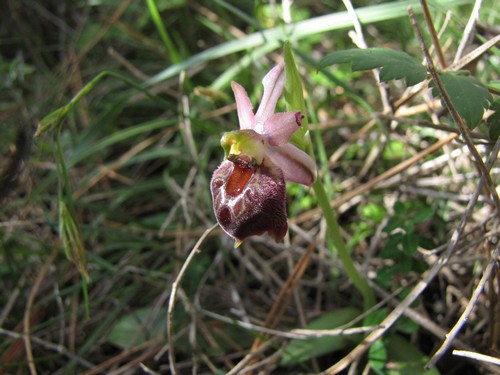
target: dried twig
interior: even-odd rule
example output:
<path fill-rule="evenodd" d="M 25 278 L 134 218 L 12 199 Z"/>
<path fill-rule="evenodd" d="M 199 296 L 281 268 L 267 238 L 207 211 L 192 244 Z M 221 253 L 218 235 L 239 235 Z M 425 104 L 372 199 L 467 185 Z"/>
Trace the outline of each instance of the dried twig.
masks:
<path fill-rule="evenodd" d="M 482 0 L 476 0 L 472 11 L 469 19 L 466 26 L 460 43 L 458 47 L 456 55 L 455 54 L 454 62 L 457 62 L 461 57 L 466 47 L 470 42 L 473 36 L 473 32 L 475 28 L 477 22 L 479 18 L 479 15 L 482 4 Z"/>
<path fill-rule="evenodd" d="M 491 275 L 500 252 L 500 247 L 498 247 L 493 254 L 486 268 L 467 305 L 464 311 L 451 331 L 446 336 L 446 338 L 440 348 L 435 353 L 425 367 L 427 370 L 433 367 L 446 352 L 449 348 L 454 340 L 469 317 L 486 283 Z"/>
<path fill-rule="evenodd" d="M 217 320 L 230 324 L 236 325 L 243 328 L 265 334 L 271 336 L 276 336 L 291 339 L 304 339 L 317 338 L 327 336 L 346 336 L 370 332 L 381 327 L 380 325 L 370 326 L 366 326 L 349 328 L 345 325 L 334 329 L 321 330 L 303 329 L 293 329 L 289 331 L 284 331 L 268 328 L 255 324 L 231 318 L 206 310 L 201 310 L 202 314 Z"/>
<path fill-rule="evenodd" d="M 194 257 L 198 252 L 201 245 L 206 238 L 219 224 L 214 224 L 213 226 L 207 229 L 199 239 L 184 262 L 176 278 L 172 284 L 167 313 L 167 331 L 169 354 L 168 352 L 170 370 L 173 375 L 177 374 L 177 370 L 176 366 L 174 340 L 172 322 L 173 324 L 173 316 L 178 287 L 189 265 Z"/>
<path fill-rule="evenodd" d="M 493 364 L 499 366 L 500 366 L 500 358 L 493 357 L 486 355 L 469 351 L 457 350 L 455 350 L 451 353 L 454 355 L 473 359 L 484 362 Z"/>
<path fill-rule="evenodd" d="M 434 25 L 426 0 L 419 0 L 423 11 L 424 18 L 432 39 L 433 45 L 435 49 L 440 65 L 442 69 L 446 68 L 446 62 L 444 56 Z"/>
<path fill-rule="evenodd" d="M 494 46 L 500 42 L 500 34 L 499 34 L 489 40 L 465 56 L 458 61 L 448 66 L 444 71 L 455 71 L 460 69 L 476 59 L 487 51 Z"/>
<path fill-rule="evenodd" d="M 293 271 L 281 289 L 274 304 L 269 312 L 265 322 L 265 327 L 276 328 L 280 321 L 293 295 L 293 291 L 295 290 L 307 267 L 311 258 L 312 252 L 314 251 L 316 243 L 312 242 L 309 246 L 296 265 Z M 254 340 L 251 350 L 252 351 L 256 350 L 262 343 L 262 337 L 259 337 Z"/>
<path fill-rule="evenodd" d="M 481 279 L 469 301 L 462 315 L 453 328 L 447 335 L 445 340 L 441 346 L 436 352 L 426 366 L 427 369 L 433 367 L 446 351 L 449 347 L 461 328 L 465 323 L 477 300 L 497 261 L 500 252 L 500 248 L 499 246 L 492 255 L 485 271 Z M 500 151 L 500 137 L 496 143 L 490 155 L 487 168 L 490 170 L 497 159 L 498 154 Z"/>
<path fill-rule="evenodd" d="M 37 277 L 29 295 L 25 310 L 24 319 L 24 337 L 23 335 L 25 349 L 31 374 L 36 375 L 37 373 L 34 360 L 31 346 L 30 333 L 30 323 L 31 311 L 34 301 L 36 295 L 39 288 L 41 284 L 45 278 L 50 267 L 54 261 L 57 255 L 57 251 L 55 249 L 50 255 L 42 267 Z"/>

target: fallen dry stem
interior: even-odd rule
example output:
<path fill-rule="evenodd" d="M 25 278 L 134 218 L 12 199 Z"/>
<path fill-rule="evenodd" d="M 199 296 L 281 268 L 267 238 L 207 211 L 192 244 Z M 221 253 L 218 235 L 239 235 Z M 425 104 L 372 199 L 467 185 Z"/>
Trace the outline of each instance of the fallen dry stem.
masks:
<path fill-rule="evenodd" d="M 206 310 L 201 310 L 202 314 L 214 319 L 230 324 L 236 325 L 243 328 L 265 334 L 269 336 L 275 336 L 290 339 L 302 339 L 302 340 L 327 336 L 345 336 L 371 332 L 376 329 L 381 328 L 380 325 L 347 328 L 345 326 L 334 329 L 321 330 L 311 329 L 293 329 L 289 331 L 283 331 L 265 327 L 248 322 L 231 318 Z"/>
<path fill-rule="evenodd" d="M 423 11 L 424 18 L 432 40 L 440 65 L 442 69 L 446 68 L 446 62 L 444 56 L 438 36 L 435 29 L 433 20 L 429 10 L 428 5 L 426 0 L 419 0 Z"/>
<path fill-rule="evenodd" d="M 281 320 L 286 308 L 289 304 L 294 292 L 310 261 L 312 253 L 315 248 L 316 243 L 312 242 L 299 260 L 291 274 L 281 289 L 265 321 L 265 326 L 271 328 L 276 328 Z M 251 351 L 255 350 L 262 344 L 262 338 L 258 337 L 254 341 L 252 345 Z"/>
<path fill-rule="evenodd" d="M 175 355 L 175 351 L 173 331 L 173 316 L 177 291 L 180 284 L 189 265 L 194 257 L 198 252 L 201 245 L 208 236 L 219 224 L 214 224 L 211 228 L 206 229 L 193 248 L 184 262 L 179 272 L 172 285 L 167 312 L 167 332 L 169 365 L 172 375 L 177 374 Z"/>
<path fill-rule="evenodd" d="M 31 311 L 34 301 L 36 295 L 41 284 L 45 278 L 50 267 L 54 261 L 57 255 L 57 251 L 53 250 L 52 252 L 45 262 L 37 276 L 34 284 L 30 292 L 26 306 L 24 316 L 24 337 L 23 335 L 25 349 L 31 375 L 36 375 L 37 373 L 34 360 L 31 346 L 30 333 L 30 323 Z"/>
<path fill-rule="evenodd" d="M 129 349 L 124 350 L 119 354 L 103 362 L 98 365 L 94 366 L 88 371 L 85 372 L 81 375 L 93 375 L 97 374 L 102 373 L 108 368 L 117 364 L 128 358 L 136 353 L 148 348 L 154 347 L 162 342 L 163 342 L 163 335 L 159 335 L 159 336 L 138 345 Z M 147 352 L 149 354 L 153 352 L 156 353 L 159 349 L 153 349 Z M 142 354 L 141 356 L 137 358 L 142 358 Z"/>
<path fill-rule="evenodd" d="M 464 311 L 455 325 L 452 329 L 446 336 L 446 338 L 439 349 L 435 353 L 425 367 L 427 370 L 435 366 L 436 364 L 449 348 L 454 340 L 469 317 L 486 283 L 491 275 L 500 253 L 500 246 L 494 252 L 483 274 L 470 299 Z"/>
<path fill-rule="evenodd" d="M 471 352 L 473 351 L 454 350 L 452 353 L 453 355 L 460 356 L 472 359 L 483 362 L 490 363 L 494 365 L 500 366 L 500 358 L 493 357 L 479 353 Z"/>

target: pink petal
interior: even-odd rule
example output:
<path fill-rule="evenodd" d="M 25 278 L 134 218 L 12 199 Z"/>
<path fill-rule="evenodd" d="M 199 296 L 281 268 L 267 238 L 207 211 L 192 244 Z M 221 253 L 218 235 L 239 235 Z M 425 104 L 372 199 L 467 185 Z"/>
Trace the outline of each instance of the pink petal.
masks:
<path fill-rule="evenodd" d="M 273 146 L 281 146 L 287 144 L 290 140 L 292 136 L 301 126 L 301 121 L 304 116 L 299 112 L 286 112 L 282 113 L 275 113 L 269 117 L 267 121 L 264 124 L 264 133 L 269 142 Z"/>
<path fill-rule="evenodd" d="M 264 124 L 273 113 L 274 113 L 276 105 L 283 91 L 285 81 L 284 68 L 283 64 L 278 64 L 266 74 L 262 81 L 264 88 L 263 95 L 257 112 L 255 115 L 256 122 L 255 129 L 258 132 L 263 132 L 263 128 Z"/>
<path fill-rule="evenodd" d="M 255 117 L 253 111 L 253 107 L 246 91 L 241 85 L 233 81 L 231 85 L 235 97 L 239 122 L 240 129 L 253 129 L 255 124 Z"/>
<path fill-rule="evenodd" d="M 268 158 L 283 171 L 285 180 L 300 183 L 311 187 L 316 178 L 316 167 L 315 163 L 307 153 L 290 144 L 287 144 L 279 147 L 268 146 L 265 151 Z"/>

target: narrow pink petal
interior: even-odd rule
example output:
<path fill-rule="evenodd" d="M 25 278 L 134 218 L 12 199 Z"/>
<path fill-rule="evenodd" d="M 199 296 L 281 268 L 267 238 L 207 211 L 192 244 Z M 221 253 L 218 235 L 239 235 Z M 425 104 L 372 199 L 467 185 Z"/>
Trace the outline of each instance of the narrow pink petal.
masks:
<path fill-rule="evenodd" d="M 236 82 L 232 81 L 231 86 L 235 97 L 239 122 L 240 129 L 253 129 L 255 124 L 255 117 L 253 111 L 253 107 L 246 91 L 241 85 Z"/>
<path fill-rule="evenodd" d="M 283 113 L 275 113 L 268 118 L 264 125 L 264 133 L 269 142 L 273 146 L 281 146 L 287 144 L 290 140 L 293 134 L 300 128 L 302 120 L 304 116 L 299 112 L 285 112 Z"/>
<path fill-rule="evenodd" d="M 278 64 L 266 74 L 262 81 L 264 88 L 263 95 L 257 112 L 255 116 L 256 122 L 255 130 L 262 133 L 264 124 L 270 116 L 274 113 L 276 105 L 283 91 L 285 81 L 284 68 L 283 64 Z"/>
<path fill-rule="evenodd" d="M 315 163 L 307 153 L 290 144 L 285 145 L 280 147 L 266 146 L 266 156 L 283 171 L 285 180 L 300 183 L 309 186 L 315 181 L 317 172 Z"/>

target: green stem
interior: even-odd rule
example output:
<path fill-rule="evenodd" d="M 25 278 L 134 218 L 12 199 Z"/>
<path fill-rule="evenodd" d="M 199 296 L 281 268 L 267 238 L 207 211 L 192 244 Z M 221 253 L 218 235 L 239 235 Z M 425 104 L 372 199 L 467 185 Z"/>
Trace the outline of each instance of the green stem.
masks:
<path fill-rule="evenodd" d="M 341 235 L 340 229 L 336 219 L 336 211 L 330 206 L 325 189 L 320 179 L 317 179 L 313 185 L 314 190 L 326 221 L 329 235 L 330 235 L 339 257 L 347 274 L 362 295 L 364 300 L 364 309 L 366 310 L 375 305 L 375 298 L 372 290 L 366 280 L 360 275 L 356 269 Z"/>
<path fill-rule="evenodd" d="M 356 269 L 345 244 L 341 236 L 340 229 L 336 219 L 336 213 L 331 206 L 322 181 L 317 179 L 313 185 L 319 204 L 322 210 L 327 223 L 328 231 L 334 246 L 347 274 L 363 297 L 365 311 L 375 305 L 375 298 L 372 290 L 365 279 L 361 277 Z M 285 42 L 284 47 L 284 51 L 286 72 L 285 95 L 288 106 L 296 110 L 300 109 L 303 115 L 307 113 L 303 94 L 302 83 L 300 77 L 289 42 Z M 313 145 L 309 137 L 303 132 L 296 132 L 298 135 L 298 146 L 310 154 L 314 160 Z M 320 145 L 320 152 L 324 150 L 322 140 L 318 136 L 318 145 Z M 302 126 L 307 130 L 307 118 L 305 117 L 302 122 Z M 321 159 L 323 163 L 326 163 L 326 157 L 324 152 Z"/>

